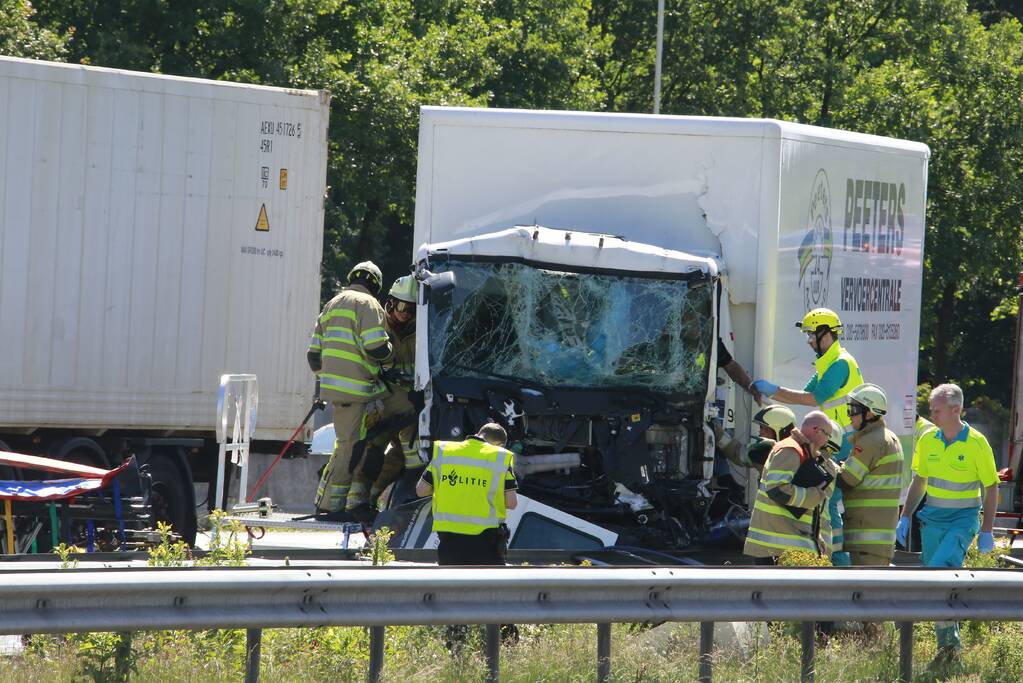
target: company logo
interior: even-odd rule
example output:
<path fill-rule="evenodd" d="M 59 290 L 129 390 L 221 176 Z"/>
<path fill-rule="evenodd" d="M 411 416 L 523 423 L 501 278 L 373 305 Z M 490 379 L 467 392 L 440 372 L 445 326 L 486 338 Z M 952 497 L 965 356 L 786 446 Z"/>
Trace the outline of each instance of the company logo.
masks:
<path fill-rule="evenodd" d="M 833 241 L 831 227 L 830 187 L 827 175 L 824 169 L 820 169 L 817 173 L 811 188 L 806 231 L 797 253 L 799 265 L 799 285 L 803 293 L 805 310 L 826 306 L 833 255 Z"/>
<path fill-rule="evenodd" d="M 456 486 L 465 486 L 487 488 L 489 487 L 489 482 L 487 478 L 481 477 L 473 477 L 461 475 L 455 472 L 444 472 L 441 477 L 441 482 L 446 483 L 453 487 Z"/>

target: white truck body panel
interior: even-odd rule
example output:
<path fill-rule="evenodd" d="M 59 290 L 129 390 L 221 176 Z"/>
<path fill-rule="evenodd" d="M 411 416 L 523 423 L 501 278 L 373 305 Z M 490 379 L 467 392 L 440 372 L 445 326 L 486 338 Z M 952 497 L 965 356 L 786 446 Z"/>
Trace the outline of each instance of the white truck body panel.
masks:
<path fill-rule="evenodd" d="M 848 333 L 843 343 L 857 357 L 865 378 L 884 386 L 890 401 L 888 426 L 899 435 L 911 434 L 914 419 L 928 148 L 918 143 L 770 120 L 424 107 L 421 114 L 414 245 L 445 242 L 526 224 L 617 235 L 645 244 L 720 259 L 726 280 L 728 310 L 721 315 L 734 332 L 723 339 L 750 374 L 801 389 L 813 371 L 813 356 L 802 333 L 793 327 L 808 307 L 826 306 L 840 313 Z M 745 397 L 736 402 L 736 423 L 749 425 L 750 400 Z"/>
<path fill-rule="evenodd" d="M 214 428 L 218 382 L 221 373 L 253 373 L 258 376 L 261 408 L 255 438 L 286 439 L 308 409 L 313 383 L 304 358 L 309 326 L 318 312 L 329 97 L 325 92 L 288 90 L 0 57 L 0 219 L 0 429 L 29 431 L 34 428 L 133 429 L 210 433 Z"/>

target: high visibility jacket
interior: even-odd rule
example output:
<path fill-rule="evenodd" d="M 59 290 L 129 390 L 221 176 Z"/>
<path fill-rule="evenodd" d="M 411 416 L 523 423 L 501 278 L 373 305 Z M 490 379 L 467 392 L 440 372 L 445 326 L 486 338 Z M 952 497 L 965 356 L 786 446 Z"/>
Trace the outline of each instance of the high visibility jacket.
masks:
<path fill-rule="evenodd" d="M 864 382 L 856 359 L 835 340 L 824 354 L 815 361 L 816 378 L 819 382 L 831 366 L 839 360 L 843 360 L 848 364 L 849 374 L 844 385 L 837 390 L 832 396 L 828 397 L 820 407 L 831 419 L 835 421 L 848 432 L 851 422 L 847 410 L 847 393 Z"/>
<path fill-rule="evenodd" d="M 839 474 L 842 483 L 844 506 L 844 549 L 890 556 L 894 554 L 895 530 L 898 519 L 902 481 L 903 452 L 898 437 L 885 427 L 883 418 L 851 433 L 852 450 L 849 457 L 843 464 Z"/>
<path fill-rule="evenodd" d="M 992 450 L 986 438 L 978 431 L 965 422 L 963 429 L 950 443 L 946 444 L 942 430 L 936 428 L 925 433 L 918 444 L 914 455 L 913 468 L 916 474 L 927 479 L 927 496 L 926 507 L 951 509 L 978 508 L 982 505 L 982 488 L 996 485 L 999 481 Z"/>
<path fill-rule="evenodd" d="M 814 538 L 813 529 L 814 509 L 823 507 L 822 514 L 826 515 L 826 502 L 834 484 L 822 491 L 816 487 L 810 488 L 794 485 L 792 481 L 801 464 L 811 456 L 807 442 L 798 430 L 794 430 L 792 435 L 778 442 L 768 456 L 760 483 L 743 553 L 755 557 L 775 557 L 787 550 L 796 549 L 817 552 L 819 542 L 826 547 L 830 542 L 829 523 L 822 518 L 822 528 L 826 532 L 819 538 Z M 805 509 L 804 513 L 797 518 L 786 506 Z"/>
<path fill-rule="evenodd" d="M 450 532 L 468 535 L 477 535 L 487 529 L 496 527 L 506 518 L 505 497 L 505 480 L 515 481 L 511 471 L 513 461 L 513 452 L 471 437 L 461 442 L 438 441 L 434 443 L 432 459 L 429 466 L 434 490 L 432 501 L 433 530 L 437 532 Z"/>
<path fill-rule="evenodd" d="M 366 402 L 377 397 L 386 390 L 379 380 L 380 362 L 390 359 L 392 350 L 384 325 L 386 312 L 363 285 L 353 285 L 346 288 L 326 304 L 317 321 L 308 350 L 321 353 L 322 365 L 319 374 L 322 398 L 327 401 L 346 403 Z"/>

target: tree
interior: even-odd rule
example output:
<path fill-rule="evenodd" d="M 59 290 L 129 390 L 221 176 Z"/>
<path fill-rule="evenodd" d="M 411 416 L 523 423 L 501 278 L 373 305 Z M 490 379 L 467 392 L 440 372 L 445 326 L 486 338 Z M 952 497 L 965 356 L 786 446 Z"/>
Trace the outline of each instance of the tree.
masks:
<path fill-rule="evenodd" d="M 57 61 L 61 61 L 67 56 L 66 43 L 70 33 L 58 33 L 39 26 L 34 20 L 35 10 L 29 0 L 0 0 L 0 55 Z"/>

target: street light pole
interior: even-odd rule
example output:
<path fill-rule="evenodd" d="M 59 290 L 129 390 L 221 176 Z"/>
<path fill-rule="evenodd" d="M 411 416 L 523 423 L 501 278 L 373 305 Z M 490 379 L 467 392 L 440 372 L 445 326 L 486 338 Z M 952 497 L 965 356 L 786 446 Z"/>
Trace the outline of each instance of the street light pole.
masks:
<path fill-rule="evenodd" d="M 655 70 L 654 99 L 653 114 L 660 114 L 661 90 L 661 72 L 663 45 L 664 7 L 664 0 L 658 0 L 657 20 L 656 43 Z"/>

